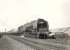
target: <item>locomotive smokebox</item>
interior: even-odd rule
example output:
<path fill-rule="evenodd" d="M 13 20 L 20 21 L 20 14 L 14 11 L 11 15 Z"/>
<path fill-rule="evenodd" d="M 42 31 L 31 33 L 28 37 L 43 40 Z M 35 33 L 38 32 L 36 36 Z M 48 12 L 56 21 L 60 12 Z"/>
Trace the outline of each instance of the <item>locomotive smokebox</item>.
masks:
<path fill-rule="evenodd" d="M 37 31 L 40 32 L 49 32 L 49 27 L 48 22 L 43 19 L 38 19 L 37 24 Z"/>

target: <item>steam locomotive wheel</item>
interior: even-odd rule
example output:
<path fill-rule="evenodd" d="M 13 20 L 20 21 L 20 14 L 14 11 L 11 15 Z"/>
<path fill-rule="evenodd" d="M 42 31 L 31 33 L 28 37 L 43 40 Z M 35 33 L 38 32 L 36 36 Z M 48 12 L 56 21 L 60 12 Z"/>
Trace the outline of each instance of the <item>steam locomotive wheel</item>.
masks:
<path fill-rule="evenodd" d="M 45 34 L 39 34 L 39 38 L 42 39 L 46 39 L 47 37 L 47 35 Z"/>

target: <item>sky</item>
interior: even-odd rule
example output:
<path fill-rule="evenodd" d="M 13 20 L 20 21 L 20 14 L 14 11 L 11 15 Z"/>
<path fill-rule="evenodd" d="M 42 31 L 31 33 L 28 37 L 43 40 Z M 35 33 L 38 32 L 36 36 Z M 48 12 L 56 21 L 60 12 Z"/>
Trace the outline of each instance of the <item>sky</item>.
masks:
<path fill-rule="evenodd" d="M 7 31 L 12 29 L 15 28 L 19 27 L 20 25 L 24 25 L 26 23 L 31 21 L 36 20 L 39 18 L 42 18 L 48 21 L 49 25 L 49 28 L 52 29 L 56 28 L 69 27 L 70 25 L 70 21 L 69 23 L 70 19 L 70 13 L 69 15 L 70 11 L 70 1 L 68 0 L 0 0 L 0 31 Z"/>

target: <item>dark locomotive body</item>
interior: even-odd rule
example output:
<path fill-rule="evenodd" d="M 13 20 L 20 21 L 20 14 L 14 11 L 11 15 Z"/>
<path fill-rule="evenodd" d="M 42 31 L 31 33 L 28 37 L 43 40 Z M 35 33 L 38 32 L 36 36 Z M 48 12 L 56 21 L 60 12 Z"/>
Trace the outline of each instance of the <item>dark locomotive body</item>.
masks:
<path fill-rule="evenodd" d="M 39 19 L 35 21 L 33 21 L 30 23 L 25 24 L 25 25 L 18 28 L 19 29 L 19 33 L 23 33 L 24 37 L 26 37 L 37 38 L 44 39 L 49 38 L 49 34 L 50 34 L 48 22 L 43 19 Z"/>

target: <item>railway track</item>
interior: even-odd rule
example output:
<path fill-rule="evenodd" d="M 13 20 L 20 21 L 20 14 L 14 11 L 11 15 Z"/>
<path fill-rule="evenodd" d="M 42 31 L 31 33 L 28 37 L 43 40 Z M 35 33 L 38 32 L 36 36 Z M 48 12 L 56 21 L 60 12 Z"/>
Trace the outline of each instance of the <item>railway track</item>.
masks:
<path fill-rule="evenodd" d="M 40 39 L 40 41 L 36 39 L 32 40 L 34 39 L 31 40 L 30 38 L 21 38 L 17 36 L 9 36 L 12 38 L 18 41 L 30 46 L 36 50 L 66 50 L 67 49 L 67 45 L 68 47 L 69 45 L 57 43 L 52 43 L 45 41 L 47 42 L 43 42 L 43 40 L 41 41 Z"/>
<path fill-rule="evenodd" d="M 10 38 L 14 38 L 13 39 L 25 44 L 26 45 L 28 45 L 32 48 L 36 50 L 43 50 L 43 49 L 35 45 L 35 44 L 28 40 L 23 39 L 13 36 L 9 36 Z"/>

